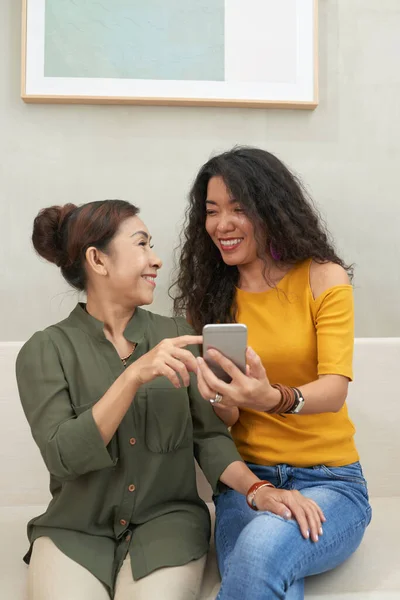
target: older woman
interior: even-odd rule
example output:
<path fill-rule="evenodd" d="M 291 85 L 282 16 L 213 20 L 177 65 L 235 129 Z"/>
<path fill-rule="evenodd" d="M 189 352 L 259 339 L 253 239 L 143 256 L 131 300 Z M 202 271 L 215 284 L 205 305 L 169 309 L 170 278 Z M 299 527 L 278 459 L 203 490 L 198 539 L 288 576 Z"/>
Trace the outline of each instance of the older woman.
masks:
<path fill-rule="evenodd" d="M 111 596 L 119 600 L 185 600 L 198 597 L 210 533 L 209 512 L 197 494 L 193 452 L 215 491 L 219 480 L 243 494 L 260 481 L 243 463 L 225 427 L 199 394 L 193 373 L 197 370 L 195 356 L 201 337 L 196 337 L 183 319 L 169 319 L 138 308 L 152 302 L 156 278 L 161 262 L 152 249 L 150 233 L 137 215 L 138 209 L 125 201 L 109 200 L 78 206 L 70 205 L 43 209 L 34 221 L 33 244 L 39 255 L 58 266 L 67 282 L 87 295 L 87 303 L 79 303 L 67 319 L 33 335 L 20 352 L 17 362 L 17 377 L 22 405 L 50 475 L 50 489 L 53 497 L 45 513 L 29 522 L 29 600 L 105 600 Z M 259 491 L 259 500 L 266 508 L 270 503 L 268 489 Z M 320 518 L 310 505 L 308 519 L 313 523 Z"/>

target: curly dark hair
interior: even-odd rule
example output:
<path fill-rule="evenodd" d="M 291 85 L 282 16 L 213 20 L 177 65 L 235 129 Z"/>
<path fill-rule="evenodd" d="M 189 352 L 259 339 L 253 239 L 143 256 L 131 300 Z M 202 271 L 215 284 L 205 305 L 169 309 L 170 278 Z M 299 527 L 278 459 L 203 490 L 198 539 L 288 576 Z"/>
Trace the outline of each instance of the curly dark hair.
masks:
<path fill-rule="evenodd" d="M 298 178 L 274 155 L 264 150 L 250 147 L 236 147 L 231 150 L 210 159 L 199 171 L 189 195 L 189 205 L 186 211 L 184 228 L 181 236 L 180 253 L 176 280 L 171 287 L 175 314 L 187 314 L 196 331 L 201 331 L 204 324 L 236 322 L 235 288 L 239 281 L 238 267 L 225 264 L 218 249 L 212 241 L 205 228 L 207 191 L 209 180 L 214 177 L 222 178 L 231 196 L 240 203 L 254 226 L 258 254 L 263 260 L 271 254 L 270 247 L 279 255 L 282 263 L 294 265 L 310 257 L 320 263 L 332 262 L 341 265 L 352 276 L 352 265 L 346 265 L 337 254 L 321 216 Z M 265 273 L 267 278 L 267 262 Z"/>

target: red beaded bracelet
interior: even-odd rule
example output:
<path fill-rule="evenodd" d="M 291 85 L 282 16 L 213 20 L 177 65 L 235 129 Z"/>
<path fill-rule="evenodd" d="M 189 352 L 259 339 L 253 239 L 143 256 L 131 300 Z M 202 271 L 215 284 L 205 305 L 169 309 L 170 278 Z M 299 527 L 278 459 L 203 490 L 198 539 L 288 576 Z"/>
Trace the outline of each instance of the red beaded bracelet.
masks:
<path fill-rule="evenodd" d="M 250 487 L 246 495 L 246 500 L 249 507 L 253 510 L 258 510 L 258 508 L 255 503 L 254 501 L 257 491 L 263 487 L 267 487 L 274 488 L 276 487 L 270 482 L 266 480 L 262 480 L 257 482 Z"/>

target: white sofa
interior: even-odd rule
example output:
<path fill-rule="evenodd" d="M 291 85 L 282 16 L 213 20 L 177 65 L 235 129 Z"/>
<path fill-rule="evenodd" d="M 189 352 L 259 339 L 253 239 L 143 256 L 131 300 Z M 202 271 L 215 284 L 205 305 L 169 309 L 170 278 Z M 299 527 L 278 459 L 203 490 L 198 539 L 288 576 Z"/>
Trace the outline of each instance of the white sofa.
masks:
<path fill-rule="evenodd" d="M 373 512 L 373 518 L 360 549 L 348 562 L 333 572 L 308 579 L 306 587 L 306 598 L 311 600 L 400 600 L 400 392 L 399 388 L 400 356 L 400 338 L 356 339 L 355 360 L 355 381 L 351 386 L 348 402 L 351 415 L 358 429 L 357 442 L 369 487 Z M 21 559 L 27 549 L 26 524 L 30 518 L 41 513 L 49 500 L 48 477 L 22 412 L 15 383 L 14 366 L 20 343 L 0 343 L 0 568 L 0 600 L 26 600 L 26 580 L 27 568 Z M 201 600 L 213 600 L 219 588 L 219 577 L 213 548 L 210 549 Z M 204 499 L 210 503 L 210 489 L 203 476 L 199 473 L 199 490 Z"/>

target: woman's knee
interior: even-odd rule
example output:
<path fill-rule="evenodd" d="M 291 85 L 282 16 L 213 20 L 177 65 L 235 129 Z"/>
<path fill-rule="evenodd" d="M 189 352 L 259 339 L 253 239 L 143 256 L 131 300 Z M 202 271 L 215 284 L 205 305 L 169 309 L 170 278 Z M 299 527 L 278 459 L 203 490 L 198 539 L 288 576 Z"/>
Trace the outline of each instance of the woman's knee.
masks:
<path fill-rule="evenodd" d="M 285 564 L 288 560 L 290 552 L 296 543 L 304 543 L 299 529 L 297 523 L 293 521 L 287 521 L 280 517 L 271 513 L 262 513 L 244 528 L 237 541 L 234 552 L 237 556 L 239 561 L 243 561 L 255 568 L 263 568 L 266 572 L 272 570 L 277 573 L 281 569 L 285 570 Z"/>
<path fill-rule="evenodd" d="M 109 594 L 102 583 L 86 569 L 65 555 L 54 543 L 49 537 L 40 537 L 34 543 L 28 574 L 28 600 L 69 600 L 73 598 L 77 600 L 109 600 Z"/>
<path fill-rule="evenodd" d="M 296 541 L 302 542 L 301 534 L 296 523 L 291 521 L 287 521 L 270 513 L 261 513 L 250 523 L 243 530 L 238 539 L 234 549 L 228 558 L 223 576 L 222 587 L 224 591 L 220 598 L 228 598 L 232 590 L 245 590 L 250 584 L 257 597 L 283 598 L 294 579 L 291 567 L 292 560 L 291 551 Z"/>

